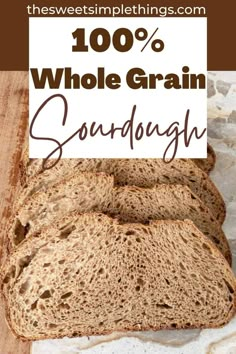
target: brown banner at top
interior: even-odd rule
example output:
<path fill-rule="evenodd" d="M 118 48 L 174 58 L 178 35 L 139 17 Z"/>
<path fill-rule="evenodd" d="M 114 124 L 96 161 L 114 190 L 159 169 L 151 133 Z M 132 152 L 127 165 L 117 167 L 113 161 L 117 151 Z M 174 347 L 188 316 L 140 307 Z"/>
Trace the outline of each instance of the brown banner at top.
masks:
<path fill-rule="evenodd" d="M 231 0 L 226 0 L 222 2 L 218 2 L 211 0 L 167 0 L 133 1 L 127 0 L 122 3 L 117 1 L 106 0 L 88 1 L 80 2 L 77 0 L 19 0 L 15 1 L 2 1 L 0 8 L 0 37 L 1 45 L 0 70 L 28 70 L 28 59 L 29 55 L 28 38 L 29 34 L 28 25 L 28 21 L 29 17 L 34 16 L 40 17 L 47 16 L 57 17 L 70 16 L 133 16 L 158 16 L 162 17 L 175 16 L 193 17 L 200 16 L 204 16 L 208 18 L 208 70 L 236 70 L 236 53 L 234 44 L 236 3 Z M 117 10 L 110 10 L 113 5 Z"/>

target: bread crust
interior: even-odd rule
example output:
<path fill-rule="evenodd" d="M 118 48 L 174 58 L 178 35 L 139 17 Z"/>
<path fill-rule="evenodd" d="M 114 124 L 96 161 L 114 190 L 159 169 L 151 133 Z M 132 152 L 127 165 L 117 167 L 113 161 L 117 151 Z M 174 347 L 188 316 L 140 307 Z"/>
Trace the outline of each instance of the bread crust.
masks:
<path fill-rule="evenodd" d="M 210 165 L 210 169 L 206 171 L 209 173 L 214 169 L 216 161 L 216 154 L 212 146 L 208 143 L 207 146 L 207 152 L 209 156 L 209 157 L 211 160 L 212 161 Z"/>
<path fill-rule="evenodd" d="M 200 159 L 201 158 L 192 159 L 198 167 L 202 169 L 202 170 L 208 174 L 213 170 L 216 162 L 216 155 L 214 150 L 210 144 L 208 142 L 207 147 L 207 158 L 203 159 L 204 158 Z"/>

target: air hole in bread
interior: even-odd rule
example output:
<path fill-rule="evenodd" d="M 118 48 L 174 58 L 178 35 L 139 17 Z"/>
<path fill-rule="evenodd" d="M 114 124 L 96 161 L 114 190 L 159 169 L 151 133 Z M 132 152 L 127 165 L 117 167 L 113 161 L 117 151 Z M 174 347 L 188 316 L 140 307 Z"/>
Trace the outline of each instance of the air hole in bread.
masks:
<path fill-rule="evenodd" d="M 196 233 L 191 233 L 191 237 L 192 236 L 196 238 L 199 238 L 198 235 L 194 234 Z"/>
<path fill-rule="evenodd" d="M 65 262 L 65 260 L 63 259 L 61 260 L 59 260 L 58 263 L 60 264 L 64 264 Z"/>
<path fill-rule="evenodd" d="M 223 279 L 230 293 L 233 294 L 234 293 L 234 289 L 232 287 L 226 279 Z"/>
<path fill-rule="evenodd" d="M 33 258 L 34 258 L 34 254 L 30 255 L 32 256 L 26 256 L 20 259 L 19 262 L 19 268 L 20 268 L 18 273 L 18 277 L 20 276 L 23 271 L 23 269 L 27 267 L 30 263 Z"/>
<path fill-rule="evenodd" d="M 170 285 L 170 283 L 168 279 L 164 278 L 167 284 Z"/>
<path fill-rule="evenodd" d="M 133 230 L 129 230 L 124 234 L 129 235 L 134 235 L 135 233 L 135 231 Z"/>
<path fill-rule="evenodd" d="M 50 266 L 52 264 L 50 263 L 44 263 L 43 267 L 45 268 Z"/>
<path fill-rule="evenodd" d="M 37 308 L 38 300 L 36 300 L 31 306 L 31 310 L 33 310 Z"/>
<path fill-rule="evenodd" d="M 186 269 L 183 263 L 181 262 L 180 261 L 179 265 L 181 269 L 186 270 Z"/>
<path fill-rule="evenodd" d="M 68 236 L 77 228 L 73 225 L 61 231 L 59 237 L 60 239 L 64 239 L 68 238 Z"/>
<path fill-rule="evenodd" d="M 212 254 L 212 251 L 210 247 L 208 247 L 210 246 L 205 243 L 204 244 L 203 242 L 202 247 L 206 250 L 211 254 Z"/>
<path fill-rule="evenodd" d="M 47 290 L 43 292 L 40 297 L 42 299 L 46 299 L 51 297 L 51 294 L 49 290 Z"/>
<path fill-rule="evenodd" d="M 104 269 L 105 268 L 100 268 L 98 272 L 98 274 L 103 274 L 105 272 Z"/>
<path fill-rule="evenodd" d="M 117 324 L 123 320 L 123 318 L 122 318 L 115 320 L 114 323 Z"/>
<path fill-rule="evenodd" d="M 21 286 L 19 290 L 19 294 L 22 295 L 26 292 L 29 287 L 29 280 L 27 279 Z"/>
<path fill-rule="evenodd" d="M 169 309 L 173 307 L 166 304 L 162 304 L 156 303 L 156 307 L 158 308 L 162 308 Z"/>
<path fill-rule="evenodd" d="M 140 291 L 140 286 L 139 285 L 135 287 L 135 289 L 137 292 Z"/>
<path fill-rule="evenodd" d="M 164 175 L 163 174 L 163 178 L 168 179 L 166 180 L 170 180 L 170 176 Z"/>
<path fill-rule="evenodd" d="M 188 242 L 181 234 L 180 236 L 181 238 L 186 245 Z"/>
<path fill-rule="evenodd" d="M 15 277 L 16 271 L 16 267 L 14 266 L 12 266 L 9 272 L 8 272 L 3 280 L 4 285 L 5 284 L 9 283 L 10 279 Z"/>
<path fill-rule="evenodd" d="M 142 228 L 142 231 L 146 234 L 148 234 L 148 232 L 146 228 Z"/>
<path fill-rule="evenodd" d="M 71 292 L 69 292 L 61 296 L 61 299 L 65 299 L 70 297 L 73 293 Z"/>
<path fill-rule="evenodd" d="M 219 238 L 218 240 L 217 238 L 213 236 L 214 237 L 212 237 L 214 241 L 216 244 L 220 244 Z"/>
<path fill-rule="evenodd" d="M 141 241 L 141 240 L 138 236 L 136 239 L 136 242 L 140 243 Z"/>
<path fill-rule="evenodd" d="M 70 308 L 70 306 L 66 303 L 67 304 L 61 303 L 59 306 L 60 309 L 64 309 L 69 310 Z"/>
<path fill-rule="evenodd" d="M 21 243 L 25 238 L 30 229 L 30 225 L 28 222 L 25 226 L 23 225 L 22 224 L 19 219 L 17 219 L 14 231 L 15 236 L 14 239 L 14 244 L 17 245 Z"/>
<path fill-rule="evenodd" d="M 63 274 L 66 275 L 68 274 L 69 270 L 70 269 L 66 268 L 63 270 Z"/>
<path fill-rule="evenodd" d="M 191 211 L 196 212 L 194 211 L 198 212 L 198 211 L 195 207 L 190 205 L 189 208 Z"/>
<path fill-rule="evenodd" d="M 189 178 L 189 181 L 195 183 L 197 181 L 195 179 L 191 178 Z"/>
<path fill-rule="evenodd" d="M 41 303 L 39 303 L 38 308 L 42 311 L 46 310 L 45 309 L 45 306 Z"/>
<path fill-rule="evenodd" d="M 50 323 L 49 326 L 50 329 L 57 328 L 57 325 L 52 323 Z"/>
<path fill-rule="evenodd" d="M 144 284 L 144 280 L 142 278 L 138 278 L 137 281 L 137 283 L 141 286 L 145 285 Z"/>

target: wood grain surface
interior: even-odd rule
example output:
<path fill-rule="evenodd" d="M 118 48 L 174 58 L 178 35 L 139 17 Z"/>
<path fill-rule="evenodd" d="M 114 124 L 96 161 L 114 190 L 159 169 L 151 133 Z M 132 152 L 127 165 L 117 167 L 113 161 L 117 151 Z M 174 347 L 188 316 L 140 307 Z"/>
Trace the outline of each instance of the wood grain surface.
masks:
<path fill-rule="evenodd" d="M 19 181 L 19 164 L 20 152 L 22 145 L 25 130 L 28 118 L 28 72 L 0 72 L 0 221 L 1 227 L 0 250 L 1 262 L 5 247 L 4 238 L 5 234 L 4 230 L 9 219 L 9 213 L 11 205 L 14 199 L 17 185 Z M 11 333 L 6 324 L 3 305 L 1 301 L 0 306 L 0 354 L 29 354 L 31 345 L 23 342 L 15 338 Z"/>

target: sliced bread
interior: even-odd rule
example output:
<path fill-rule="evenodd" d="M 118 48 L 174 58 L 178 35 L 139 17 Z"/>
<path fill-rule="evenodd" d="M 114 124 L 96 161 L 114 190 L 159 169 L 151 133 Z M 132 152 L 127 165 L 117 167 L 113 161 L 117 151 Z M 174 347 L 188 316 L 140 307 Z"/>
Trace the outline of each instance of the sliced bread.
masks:
<path fill-rule="evenodd" d="M 32 237 L 19 246 L 16 252 L 11 255 L 3 270 L 2 290 L 6 304 L 7 318 L 10 327 L 17 336 L 29 340 L 52 338 L 98 335 L 109 333 L 114 331 L 174 329 L 187 328 L 210 328 L 219 327 L 229 322 L 235 312 L 235 278 L 225 259 L 213 244 L 189 221 L 164 221 L 154 222 L 149 225 L 135 224 L 120 224 L 116 221 L 102 214 L 89 214 L 68 216 L 38 233 L 39 238 Z"/>
<path fill-rule="evenodd" d="M 216 219 L 223 223 L 225 216 L 225 204 L 220 194 L 215 186 L 208 176 L 189 159 L 176 159 L 170 163 L 166 163 L 160 159 L 63 159 L 53 168 L 45 171 L 32 178 L 24 187 L 21 196 L 17 202 L 17 208 L 26 201 L 29 196 L 40 190 L 46 190 L 52 184 L 63 179 L 67 176 L 71 176 L 81 172 L 103 172 L 114 175 L 116 185 L 135 185 L 141 187 L 152 187 L 157 184 L 176 184 L 187 185 L 207 206 L 212 212 Z"/>
<path fill-rule="evenodd" d="M 138 222 L 147 223 L 151 220 L 170 219 L 176 219 L 183 220 L 187 218 L 193 221 L 198 228 L 208 237 L 214 242 L 229 262 L 231 264 L 231 255 L 228 243 L 219 223 L 214 217 L 211 212 L 191 190 L 187 186 L 177 185 L 157 185 L 151 189 L 128 186 L 122 187 L 113 187 L 114 181 L 113 177 L 102 173 L 98 174 L 90 173 L 81 173 L 48 187 L 47 190 L 38 192 L 29 197 L 19 209 L 14 218 L 9 235 L 10 240 L 13 244 L 13 248 L 31 234 L 63 217 L 67 212 L 77 211 L 81 213 L 92 211 L 104 212 L 116 217 L 123 222 Z"/>

